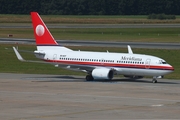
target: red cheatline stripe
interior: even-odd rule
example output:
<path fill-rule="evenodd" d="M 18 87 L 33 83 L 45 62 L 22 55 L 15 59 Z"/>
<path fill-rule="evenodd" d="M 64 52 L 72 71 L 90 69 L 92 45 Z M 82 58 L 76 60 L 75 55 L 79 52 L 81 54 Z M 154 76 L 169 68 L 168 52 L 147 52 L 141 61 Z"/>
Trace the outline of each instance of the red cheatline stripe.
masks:
<path fill-rule="evenodd" d="M 79 65 L 84 65 L 93 66 L 97 66 L 112 67 L 130 68 L 143 69 L 148 69 L 146 68 L 150 69 L 154 69 L 165 70 L 174 70 L 173 67 L 167 66 L 159 66 L 151 65 L 146 67 L 146 65 L 144 64 L 140 65 L 136 64 L 122 64 L 108 63 L 92 62 L 86 62 L 78 61 L 74 61 L 58 60 L 46 60 L 44 61 L 51 62 L 52 62 L 64 64 Z"/>

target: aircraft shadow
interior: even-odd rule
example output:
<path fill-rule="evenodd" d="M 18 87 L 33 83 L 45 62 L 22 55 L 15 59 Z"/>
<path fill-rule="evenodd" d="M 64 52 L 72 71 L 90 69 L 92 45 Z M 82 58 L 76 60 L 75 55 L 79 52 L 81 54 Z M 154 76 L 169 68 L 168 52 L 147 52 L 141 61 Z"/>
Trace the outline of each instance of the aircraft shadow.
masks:
<path fill-rule="evenodd" d="M 125 83 L 126 82 L 129 83 L 127 82 L 132 83 L 152 83 L 152 80 L 150 79 L 145 80 L 143 79 L 133 79 L 123 78 L 121 79 L 114 79 L 110 81 L 111 80 L 107 81 L 104 82 L 123 82 Z M 172 81 L 174 82 L 169 81 L 171 80 L 168 81 L 161 79 L 156 81 L 158 81 L 158 82 L 154 84 L 180 84 L 180 83 Z"/>
<path fill-rule="evenodd" d="M 34 81 L 33 79 L 33 82 L 85 82 L 85 79 L 84 78 L 69 76 L 50 76 L 48 77 L 33 77 Z"/>
<path fill-rule="evenodd" d="M 111 83 L 123 83 L 121 82 L 126 83 L 152 83 L 152 80 L 150 79 L 144 80 L 146 79 L 134 79 L 122 78 L 118 79 L 116 78 L 112 80 L 98 80 L 90 81 L 86 81 L 85 78 L 79 77 L 75 76 L 77 77 L 69 76 L 51 76 L 47 77 L 33 77 L 34 81 L 33 79 L 33 82 L 96 82 Z M 175 81 L 171 82 L 170 80 L 168 81 L 161 79 L 160 80 L 159 79 L 157 83 L 154 84 L 180 84 L 180 81 L 179 83 L 177 82 L 173 82 Z"/>

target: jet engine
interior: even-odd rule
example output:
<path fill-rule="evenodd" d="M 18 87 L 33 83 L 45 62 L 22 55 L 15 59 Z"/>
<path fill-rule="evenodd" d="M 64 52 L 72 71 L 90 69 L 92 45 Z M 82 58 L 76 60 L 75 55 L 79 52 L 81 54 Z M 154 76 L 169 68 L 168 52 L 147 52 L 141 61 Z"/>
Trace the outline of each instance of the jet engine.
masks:
<path fill-rule="evenodd" d="M 113 70 L 104 68 L 98 68 L 100 69 L 95 69 L 92 71 L 92 75 L 94 79 L 107 79 L 111 80 L 112 79 L 114 74 Z"/>

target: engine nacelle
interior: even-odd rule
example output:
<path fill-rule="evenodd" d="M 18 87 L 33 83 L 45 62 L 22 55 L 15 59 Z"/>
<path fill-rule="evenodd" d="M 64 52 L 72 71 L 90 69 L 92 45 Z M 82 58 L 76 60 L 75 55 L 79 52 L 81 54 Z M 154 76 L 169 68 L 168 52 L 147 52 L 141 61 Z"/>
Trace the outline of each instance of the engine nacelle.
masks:
<path fill-rule="evenodd" d="M 161 79 L 165 77 L 163 76 L 157 76 L 157 78 Z"/>
<path fill-rule="evenodd" d="M 92 75 L 94 79 L 112 79 L 114 74 L 113 70 L 104 68 L 98 68 L 100 69 L 95 69 L 92 71 Z"/>

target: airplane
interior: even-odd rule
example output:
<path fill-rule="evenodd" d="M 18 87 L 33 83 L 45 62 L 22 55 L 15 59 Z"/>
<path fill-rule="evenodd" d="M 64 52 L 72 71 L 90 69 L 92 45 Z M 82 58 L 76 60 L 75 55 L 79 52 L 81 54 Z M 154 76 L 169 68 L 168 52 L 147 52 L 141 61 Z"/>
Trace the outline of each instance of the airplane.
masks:
<path fill-rule="evenodd" d="M 158 57 L 150 55 L 138 54 L 134 54 L 130 46 L 128 44 L 128 53 L 120 53 L 102 52 L 80 51 L 75 51 L 59 44 L 55 40 L 45 24 L 37 12 L 31 12 L 31 15 L 34 33 L 37 48 L 38 49 L 33 52 L 37 58 L 38 58 L 43 61 L 37 61 L 27 60 L 23 59 L 23 58 L 15 47 L 13 47 L 13 49 L 17 57 L 20 61 L 27 62 L 48 63 L 54 65 L 55 67 L 59 67 L 71 70 L 86 72 L 87 73 L 86 80 L 86 81 L 101 80 L 112 80 L 115 74 L 116 75 L 124 75 L 124 77 L 133 78 L 135 79 L 142 78 L 145 76 L 153 76 L 152 83 L 157 83 L 157 79 L 159 78 L 163 78 L 163 76 L 170 73 L 174 71 L 174 68 L 164 60 Z"/>

